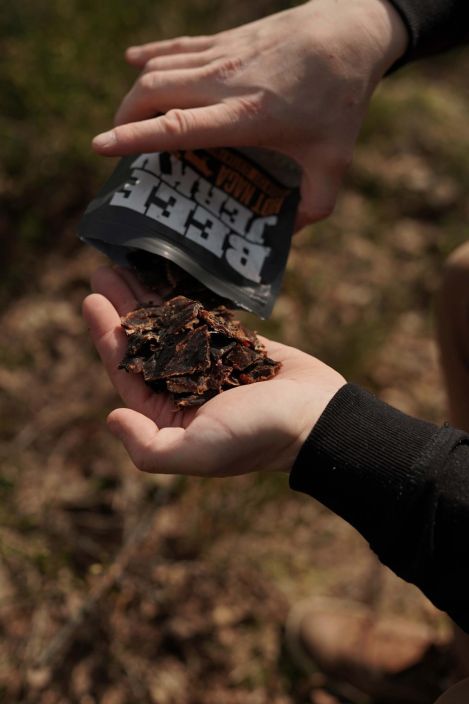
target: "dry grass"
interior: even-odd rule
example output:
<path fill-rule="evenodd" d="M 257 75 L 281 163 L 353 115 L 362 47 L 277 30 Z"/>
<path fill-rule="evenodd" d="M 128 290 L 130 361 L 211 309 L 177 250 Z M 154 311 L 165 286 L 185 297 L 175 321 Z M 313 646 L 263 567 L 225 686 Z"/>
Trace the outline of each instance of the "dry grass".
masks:
<path fill-rule="evenodd" d="M 445 621 L 418 592 L 379 566 L 362 539 L 351 528 L 309 498 L 290 493 L 285 477 L 257 476 L 214 481 L 165 479 L 140 475 L 105 429 L 104 418 L 117 401 L 89 342 L 79 313 L 89 274 L 102 259 L 76 242 L 73 231 L 76 218 L 102 177 L 103 167 L 86 152 L 85 142 L 121 89 L 124 79 L 115 79 L 100 109 L 101 82 L 94 87 L 90 125 L 67 122 L 58 129 L 57 114 L 49 107 L 40 115 L 44 126 L 50 109 L 58 132 L 52 151 L 39 169 L 20 174 L 14 150 L 5 157 L 1 193 L 6 206 L 2 225 L 10 243 L 4 250 L 0 354 L 1 555 L 0 570 L 0 697 L 1 701 L 46 704 L 296 704 L 310 701 L 322 677 L 301 675 L 284 651 L 283 627 L 290 605 L 311 594 L 343 596 L 444 629 Z M 282 294 L 270 322 L 249 321 L 261 331 L 317 355 L 403 410 L 440 423 L 445 417 L 445 406 L 432 331 L 432 303 L 446 253 L 466 238 L 468 208 L 465 193 L 469 178 L 466 75 L 469 58 L 465 53 L 405 71 L 389 80 L 376 97 L 349 177 L 333 217 L 296 237 Z M 248 16 L 250 9 L 208 0 L 196 5 L 197 22 L 233 23 Z M 14 133 L 37 157 L 42 149 L 26 116 Z M 168 35 L 184 30 L 174 5 L 159 3 L 168 11 L 158 30 Z M 20 47 L 32 42 L 12 33 L 8 47 L 28 65 Z M 112 25 L 124 43 L 126 33 L 123 18 Z M 157 13 L 142 1 L 140 9 L 155 19 Z M 132 15 L 129 34 L 138 26 L 138 17 Z M 179 11 L 189 13 L 189 4 L 180 3 Z M 84 42 L 86 22 L 78 33 Z"/>

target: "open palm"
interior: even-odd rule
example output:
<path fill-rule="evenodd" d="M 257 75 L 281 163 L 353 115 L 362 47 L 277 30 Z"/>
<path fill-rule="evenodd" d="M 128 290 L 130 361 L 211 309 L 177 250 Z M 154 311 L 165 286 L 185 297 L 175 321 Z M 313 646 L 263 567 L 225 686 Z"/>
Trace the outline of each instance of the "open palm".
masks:
<path fill-rule="evenodd" d="M 237 475 L 259 470 L 289 471 L 305 439 L 331 398 L 345 382 L 339 374 L 318 360 L 291 347 L 263 339 L 269 355 L 283 364 L 279 374 L 271 380 L 230 389 L 213 398 L 201 407 L 177 410 L 167 394 L 157 394 L 146 385 L 140 375 L 129 374 L 118 367 L 127 347 L 126 337 L 121 327 L 120 317 L 137 306 L 139 301 L 154 297 L 141 291 L 137 282 L 127 274 L 121 274 L 111 269 L 99 269 L 91 282 L 95 293 L 84 299 L 83 310 L 93 340 L 111 379 L 127 408 L 115 409 L 108 419 L 110 430 L 121 439 L 137 468 L 150 472 L 213 476 Z"/>

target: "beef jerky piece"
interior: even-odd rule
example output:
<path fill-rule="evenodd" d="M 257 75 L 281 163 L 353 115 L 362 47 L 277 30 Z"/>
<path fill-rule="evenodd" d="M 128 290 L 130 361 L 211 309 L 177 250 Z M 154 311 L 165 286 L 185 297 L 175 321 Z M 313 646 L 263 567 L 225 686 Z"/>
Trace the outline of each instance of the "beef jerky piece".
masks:
<path fill-rule="evenodd" d="M 143 356 L 148 356 L 148 352 L 153 352 L 157 348 L 159 340 L 159 336 L 157 332 L 152 331 L 143 333 L 139 332 L 130 334 L 128 338 L 127 356 L 138 356 L 139 352 Z"/>
<path fill-rule="evenodd" d="M 234 348 L 237 343 L 224 335 L 221 335 L 217 333 L 212 333 L 210 337 L 210 355 L 215 361 L 219 359 L 232 349 Z"/>
<path fill-rule="evenodd" d="M 173 364 L 167 369 L 167 373 L 174 369 L 175 373 L 193 373 L 197 371 L 204 371 L 210 367 L 209 348 L 209 336 L 207 326 L 201 326 L 189 332 L 184 339 L 179 342 L 176 347 L 177 359 L 173 360 Z"/>
<path fill-rule="evenodd" d="M 154 381 L 146 382 L 149 387 L 156 393 L 163 393 L 167 391 L 166 382 L 163 380 L 158 380 Z"/>
<path fill-rule="evenodd" d="M 137 308 L 121 318 L 121 323 L 127 334 L 138 332 L 148 331 L 159 328 L 164 310 L 163 306 L 158 305 L 158 306 L 149 305 L 149 306 Z"/>
<path fill-rule="evenodd" d="M 239 376 L 240 382 L 244 384 L 255 383 L 253 382 L 264 381 L 273 378 L 277 374 L 281 367 L 281 362 L 276 362 L 268 357 L 264 358 L 260 359 L 258 363 L 250 369 Z"/>
<path fill-rule="evenodd" d="M 223 360 L 217 360 L 211 367 L 208 376 L 208 384 L 209 388 L 215 390 L 219 393 L 225 389 L 239 385 L 239 381 L 232 378 L 233 367 L 223 364 Z"/>
<path fill-rule="evenodd" d="M 192 406 L 201 406 L 216 394 L 213 392 L 207 392 L 200 396 L 193 394 L 194 395 L 175 397 L 174 400 L 175 404 L 178 408 L 182 408 Z"/>
<path fill-rule="evenodd" d="M 196 301 L 192 301 L 182 296 L 174 297 L 170 302 L 161 306 L 148 308 L 138 315 L 129 314 L 122 321 L 128 335 L 138 333 L 149 337 L 156 336 L 158 331 L 163 330 L 165 334 L 170 335 L 175 334 L 181 331 L 185 328 L 190 329 L 200 322 L 197 316 L 198 312 L 201 308 L 201 304 Z"/>
<path fill-rule="evenodd" d="M 128 260 L 142 284 L 149 289 L 167 300 L 177 294 L 184 294 L 189 298 L 199 300 L 204 307 L 213 308 L 221 305 L 226 299 L 219 296 L 206 287 L 180 267 L 161 256 L 141 250 L 136 250 L 127 255 Z"/>
<path fill-rule="evenodd" d="M 188 276 L 178 286 L 177 291 L 185 295 L 190 298 L 193 298 L 201 302 L 204 308 L 213 310 L 228 301 L 209 289 L 192 277 Z"/>
<path fill-rule="evenodd" d="M 209 351 L 209 337 L 207 327 L 201 326 L 189 332 L 185 335 L 174 339 L 161 347 L 160 352 L 154 355 L 147 370 L 148 380 L 154 380 L 205 371 L 210 366 Z"/>
<path fill-rule="evenodd" d="M 193 328 L 199 322 L 198 313 L 202 309 L 202 305 L 198 302 L 187 298 L 183 296 L 177 296 L 167 303 L 164 307 L 164 311 L 162 324 L 165 328 L 165 332 L 170 335 L 179 332 L 185 328 Z"/>
<path fill-rule="evenodd" d="M 201 405 L 215 395 L 236 386 L 272 378 L 278 371 L 281 365 L 267 357 L 265 349 L 254 333 L 246 329 L 224 305 L 212 310 L 204 309 L 199 301 L 179 295 L 158 306 L 149 305 L 129 314 L 122 319 L 128 339 L 127 353 L 121 363 L 121 367 L 132 373 L 142 373 L 145 381 L 156 392 L 166 392 L 171 395 L 176 406 L 182 408 Z"/>
<path fill-rule="evenodd" d="M 194 394 L 187 396 L 182 396 L 178 398 L 173 399 L 175 404 L 178 408 L 182 408 L 192 406 L 200 406 L 204 404 L 207 399 L 203 395 L 199 396 Z"/>
<path fill-rule="evenodd" d="M 179 376 L 168 379 L 166 383 L 167 390 L 175 394 L 188 393 L 194 393 L 200 395 L 204 394 L 209 389 L 209 376 L 204 375 L 193 376 Z"/>
<path fill-rule="evenodd" d="M 230 325 L 229 321 L 225 320 L 214 311 L 211 311 L 203 308 L 200 312 L 200 318 L 208 325 L 210 329 L 217 333 L 225 335 L 227 337 L 234 337 L 231 333 Z"/>
<path fill-rule="evenodd" d="M 122 361 L 119 365 L 119 369 L 123 369 L 130 373 L 143 373 L 144 368 L 145 358 L 135 356 L 127 355 Z"/>
<path fill-rule="evenodd" d="M 159 373 L 158 360 L 158 353 L 152 355 L 148 358 L 144 362 L 142 371 L 145 382 L 151 382 L 156 381 L 162 377 Z"/>
<path fill-rule="evenodd" d="M 258 360 L 259 354 L 253 349 L 238 343 L 226 356 L 225 359 L 226 363 L 230 364 L 234 369 L 240 370 L 244 370 Z"/>
<path fill-rule="evenodd" d="M 216 332 L 238 341 L 244 345 L 249 345 L 251 341 L 245 330 L 242 329 L 241 323 L 238 321 L 228 319 L 214 311 L 202 309 L 199 314 L 201 319 L 205 321 L 210 328 Z"/>
<path fill-rule="evenodd" d="M 131 334 L 128 338 L 128 345 L 126 353 L 119 367 L 125 369 L 129 372 L 138 373 L 143 371 L 142 363 L 135 361 L 138 359 L 145 360 L 153 354 L 158 344 L 158 339 L 155 333 L 142 333 L 139 332 Z"/>
<path fill-rule="evenodd" d="M 157 351 L 146 359 L 143 370 L 144 379 L 148 382 L 163 379 L 167 376 L 166 372 L 166 368 L 174 360 L 176 353 L 176 348 L 178 341 L 183 338 L 173 338 L 169 340 L 162 339 L 162 343 Z"/>
<path fill-rule="evenodd" d="M 270 379 L 277 375 L 277 369 L 270 366 L 264 365 L 260 365 L 247 372 L 240 374 L 240 382 L 243 384 L 248 384 L 261 381 L 265 381 Z"/>
<path fill-rule="evenodd" d="M 127 254 L 127 260 L 134 270 L 142 284 L 162 297 L 172 295 L 178 283 L 177 278 L 173 272 L 169 261 L 162 257 L 140 250 L 136 250 Z"/>
<path fill-rule="evenodd" d="M 213 312 L 218 316 L 227 321 L 232 321 L 234 320 L 234 316 L 233 311 L 228 308 L 224 305 L 221 305 L 216 308 L 215 308 Z"/>
<path fill-rule="evenodd" d="M 245 326 L 243 324 L 241 321 L 236 321 L 239 329 L 239 335 L 241 333 L 243 344 L 245 340 L 249 341 L 254 349 L 264 350 L 262 343 L 258 339 L 255 331 L 251 330 Z"/>
<path fill-rule="evenodd" d="M 245 327 L 240 321 L 235 319 L 233 313 L 224 306 L 220 306 L 212 311 L 202 311 L 200 316 L 205 319 L 209 325 L 213 326 L 216 331 L 227 335 L 232 338 L 236 339 L 244 345 L 251 344 L 253 348 L 257 348 L 264 350 L 263 344 L 259 341 L 255 332 Z"/>

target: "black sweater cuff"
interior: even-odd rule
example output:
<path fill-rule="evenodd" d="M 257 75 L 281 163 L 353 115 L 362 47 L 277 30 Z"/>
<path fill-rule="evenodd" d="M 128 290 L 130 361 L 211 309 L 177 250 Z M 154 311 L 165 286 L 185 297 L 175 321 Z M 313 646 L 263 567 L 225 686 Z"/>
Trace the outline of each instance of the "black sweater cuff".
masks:
<path fill-rule="evenodd" d="M 381 560 L 401 577 L 415 584 L 440 608 L 448 612 L 461 627 L 469 633 L 469 469 L 469 435 L 451 427 L 438 427 L 430 423 L 413 418 L 394 409 L 359 387 L 350 384 L 342 387 L 330 402 L 300 451 L 290 476 L 291 488 L 311 495 L 346 520 L 361 533 Z"/>
<path fill-rule="evenodd" d="M 347 384 L 334 396 L 301 449 L 290 475 L 290 488 L 310 494 L 351 523 L 368 539 L 375 532 L 377 524 L 395 522 L 407 508 L 419 488 L 422 477 L 418 470 L 413 472 L 412 467 L 437 431 L 433 424 L 409 417 L 384 403 L 366 391 L 352 384 Z"/>
<path fill-rule="evenodd" d="M 311 495 L 347 521 L 361 533 L 382 561 L 408 581 L 417 582 L 422 579 L 420 559 L 426 560 L 433 547 L 426 544 L 433 537 L 435 514 L 433 503 L 438 497 L 448 469 L 448 460 L 456 446 L 468 442 L 468 436 L 462 431 L 447 427 L 441 428 L 398 411 L 358 386 L 347 384 L 334 396 L 301 449 L 290 475 L 290 488 Z"/>
<path fill-rule="evenodd" d="M 467 42 L 469 38 L 469 5 L 468 0 L 389 0 L 400 15 L 408 30 L 410 39 L 408 49 L 404 56 L 396 63 L 392 70 L 394 70 L 405 63 L 437 53 Z"/>

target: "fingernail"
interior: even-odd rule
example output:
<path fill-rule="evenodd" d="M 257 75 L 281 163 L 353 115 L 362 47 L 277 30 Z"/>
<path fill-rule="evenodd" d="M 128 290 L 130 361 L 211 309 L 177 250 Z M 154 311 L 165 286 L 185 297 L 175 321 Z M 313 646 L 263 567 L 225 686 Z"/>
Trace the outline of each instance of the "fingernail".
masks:
<path fill-rule="evenodd" d="M 99 148 L 106 148 L 112 146 L 117 143 L 117 138 L 114 130 L 110 130 L 100 134 L 96 136 L 93 140 L 93 145 Z"/>
<path fill-rule="evenodd" d="M 141 51 L 139 47 L 129 47 L 126 51 L 127 56 L 131 58 L 138 58 L 138 57 L 141 53 Z"/>

